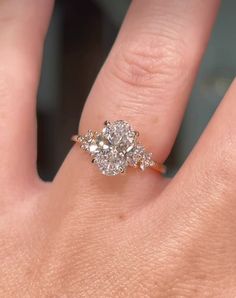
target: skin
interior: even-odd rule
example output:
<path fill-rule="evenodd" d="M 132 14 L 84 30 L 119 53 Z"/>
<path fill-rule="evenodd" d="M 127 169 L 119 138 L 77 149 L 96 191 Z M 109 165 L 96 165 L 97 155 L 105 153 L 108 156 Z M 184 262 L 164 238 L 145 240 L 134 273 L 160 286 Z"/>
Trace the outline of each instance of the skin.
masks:
<path fill-rule="evenodd" d="M 45 183 L 38 178 L 36 166 L 35 104 L 43 44 L 53 6 L 52 0 L 0 0 L 0 160 L 0 297 L 222 297 L 236 297 L 236 183 L 236 82 L 233 82 L 195 148 L 174 178 L 169 181 L 150 169 L 143 173 L 131 169 L 126 176 L 104 177 L 89 161 L 89 157 L 76 145 L 72 148 L 52 183 Z M 91 91 L 84 109 L 79 129 L 82 134 L 88 129 L 99 130 L 104 120 L 126 119 L 140 132 L 143 143 L 147 144 L 157 160 L 164 163 L 171 149 L 183 117 L 184 111 L 219 5 L 219 0 L 146 0 L 133 0 L 119 35 Z"/>

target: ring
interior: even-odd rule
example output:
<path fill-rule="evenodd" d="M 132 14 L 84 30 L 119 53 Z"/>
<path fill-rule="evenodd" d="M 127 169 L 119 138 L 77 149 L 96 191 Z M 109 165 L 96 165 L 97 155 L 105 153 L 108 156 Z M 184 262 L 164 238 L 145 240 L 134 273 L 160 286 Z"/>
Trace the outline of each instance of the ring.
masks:
<path fill-rule="evenodd" d="M 126 121 L 118 120 L 113 122 L 105 121 L 104 123 L 104 127 L 101 132 L 93 131 L 89 130 L 84 136 L 76 135 L 72 136 L 72 141 L 80 143 L 80 147 L 91 155 L 92 159 L 92 163 L 96 164 L 102 173 L 107 176 L 113 176 L 125 173 L 128 166 L 144 170 L 149 167 L 163 174 L 167 171 L 165 165 L 159 163 L 152 159 L 152 153 L 146 151 L 143 145 L 138 142 L 139 132 L 132 129 L 132 128 Z"/>

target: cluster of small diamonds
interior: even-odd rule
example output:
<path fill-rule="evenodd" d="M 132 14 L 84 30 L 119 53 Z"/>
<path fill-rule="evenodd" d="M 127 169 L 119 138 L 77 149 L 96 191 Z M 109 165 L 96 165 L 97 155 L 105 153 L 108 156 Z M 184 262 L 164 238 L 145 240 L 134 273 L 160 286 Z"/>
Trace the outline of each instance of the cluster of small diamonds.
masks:
<path fill-rule="evenodd" d="M 94 162 L 98 167 L 103 174 L 109 176 L 113 176 L 124 172 L 127 166 L 138 167 L 142 170 L 155 164 L 152 158 L 151 153 L 147 152 L 143 146 L 139 144 L 137 140 L 138 134 L 132 128 L 128 123 L 122 120 L 119 120 L 111 123 L 107 121 L 101 133 L 95 132 L 90 131 L 79 139 L 81 143 L 81 148 L 88 152 L 92 157 Z"/>

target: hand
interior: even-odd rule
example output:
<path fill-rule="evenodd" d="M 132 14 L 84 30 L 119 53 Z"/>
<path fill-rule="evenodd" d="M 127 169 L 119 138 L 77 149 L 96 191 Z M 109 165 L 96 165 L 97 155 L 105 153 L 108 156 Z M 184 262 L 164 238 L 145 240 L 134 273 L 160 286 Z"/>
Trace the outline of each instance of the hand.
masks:
<path fill-rule="evenodd" d="M 89 161 L 89 157 L 75 145 L 71 150 L 53 182 L 47 185 L 38 178 L 36 168 L 35 123 L 35 103 L 43 42 L 53 4 L 51 0 L 1 0 L 0 5 L 0 115 L 0 152 L 1 156 L 0 179 L 1 197 L 0 238 L 0 297 L 202 297 L 236 297 L 236 184 L 236 83 L 233 83 L 197 145 L 174 179 L 168 180 L 148 169 L 143 173 L 131 169 L 125 176 L 108 177 L 101 175 Z M 80 132 L 84 133 L 89 129 L 101 129 L 104 120 L 125 119 L 140 131 L 144 141 L 160 163 L 165 161 L 173 145 L 204 49 L 214 21 L 219 1 L 185 0 L 181 1 L 167 0 L 134 0 L 128 13 L 116 42 L 96 81 L 87 101 L 80 124 Z"/>

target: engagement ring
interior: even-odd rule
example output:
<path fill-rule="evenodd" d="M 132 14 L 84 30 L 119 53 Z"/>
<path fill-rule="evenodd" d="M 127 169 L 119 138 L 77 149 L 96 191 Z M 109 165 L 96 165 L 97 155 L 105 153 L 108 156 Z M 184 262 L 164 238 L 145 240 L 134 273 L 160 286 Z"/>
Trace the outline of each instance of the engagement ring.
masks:
<path fill-rule="evenodd" d="M 166 167 L 162 164 L 157 162 L 152 159 L 152 153 L 148 152 L 138 141 L 139 133 L 133 129 L 126 121 L 120 120 L 112 122 L 105 121 L 104 124 L 105 125 L 101 132 L 93 131 L 89 130 L 84 136 L 76 135 L 72 137 L 72 141 L 80 143 L 80 147 L 91 155 L 93 163 L 97 165 L 102 174 L 109 176 L 113 176 L 124 173 L 129 166 L 143 170 L 149 167 L 163 174 L 166 172 Z"/>

